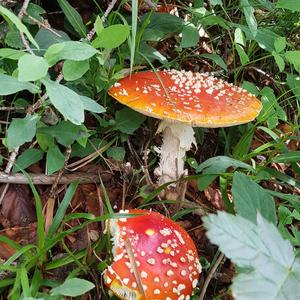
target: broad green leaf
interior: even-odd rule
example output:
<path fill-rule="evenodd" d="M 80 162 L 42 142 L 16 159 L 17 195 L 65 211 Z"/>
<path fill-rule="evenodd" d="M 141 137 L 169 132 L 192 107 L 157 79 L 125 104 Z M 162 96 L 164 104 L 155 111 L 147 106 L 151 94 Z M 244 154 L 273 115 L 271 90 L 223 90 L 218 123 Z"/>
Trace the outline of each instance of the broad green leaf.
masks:
<path fill-rule="evenodd" d="M 292 91 L 295 96 L 299 99 L 300 99 L 300 76 L 299 76 L 292 74 L 287 74 L 287 78 L 286 80 L 289 87 Z"/>
<path fill-rule="evenodd" d="M 137 130 L 144 121 L 145 121 L 146 117 L 143 115 L 132 110 L 128 108 L 125 108 L 121 110 L 116 112 L 115 119 L 116 124 L 115 125 L 116 129 L 117 129 L 124 133 L 129 134 L 133 134 L 135 130 Z"/>
<path fill-rule="evenodd" d="M 204 176 L 200 176 L 202 177 L 197 180 L 197 182 L 199 190 L 203 191 L 212 181 L 216 179 L 218 175 L 220 175 L 225 172 L 228 168 L 232 167 L 233 168 L 240 168 L 245 169 L 250 171 L 254 171 L 254 169 L 249 165 L 240 161 L 224 156 L 218 156 L 209 159 L 202 163 L 196 168 L 196 172 L 198 173 L 202 172 Z"/>
<path fill-rule="evenodd" d="M 106 109 L 102 106 L 99 104 L 94 100 L 88 97 L 84 96 L 80 96 L 80 98 L 84 107 L 85 110 L 97 113 L 102 113 L 106 111 Z"/>
<path fill-rule="evenodd" d="M 278 0 L 275 7 L 280 8 L 288 9 L 294 11 L 300 11 L 300 4 L 299 0 Z"/>
<path fill-rule="evenodd" d="M 252 83 L 247 81 L 243 81 L 242 86 L 245 89 L 254 95 L 257 96 L 259 95 L 259 91 L 257 87 L 256 88 L 255 84 Z"/>
<path fill-rule="evenodd" d="M 210 5 L 214 6 L 219 5 L 223 6 L 221 5 L 223 5 L 222 0 L 209 0 Z"/>
<path fill-rule="evenodd" d="M 272 159 L 273 162 L 282 163 L 300 162 L 300 151 L 288 151 L 290 152 L 283 153 L 276 157 Z"/>
<path fill-rule="evenodd" d="M 68 81 L 73 81 L 78 79 L 82 77 L 89 69 L 89 60 L 76 61 L 72 60 L 66 60 L 63 65 L 63 71 L 64 79 Z"/>
<path fill-rule="evenodd" d="M 257 34 L 257 23 L 254 14 L 254 9 L 247 0 L 240 0 L 240 4 L 243 10 L 246 20 L 248 26 L 254 38 Z"/>
<path fill-rule="evenodd" d="M 32 141 L 33 137 L 35 136 L 36 130 L 36 125 L 38 120 L 38 116 L 26 116 L 26 117 L 22 119 L 18 118 L 14 118 L 10 124 L 10 125 L 7 131 L 7 142 L 8 148 L 10 151 L 22 145 L 26 142 L 28 142 Z"/>
<path fill-rule="evenodd" d="M 16 161 L 12 171 L 13 173 L 17 172 L 21 170 L 25 170 L 26 168 L 39 161 L 43 158 L 43 151 L 39 149 L 37 149 L 31 148 L 33 149 L 29 149 L 25 150 L 20 156 L 19 155 Z"/>
<path fill-rule="evenodd" d="M 75 30 L 80 36 L 81 37 L 85 37 L 86 35 L 86 28 L 80 15 L 75 8 L 68 3 L 68 1 L 64 0 L 57 0 L 58 3 L 62 9 L 67 19 L 72 26 Z"/>
<path fill-rule="evenodd" d="M 84 105 L 83 105 L 79 95 L 72 90 L 65 86 L 53 81 L 49 80 L 43 80 L 43 82 L 46 87 L 47 93 L 51 102 L 59 112 L 63 115 L 65 119 L 70 121 L 75 124 L 79 125 L 79 124 L 83 123 L 84 119 Z"/>
<path fill-rule="evenodd" d="M 151 61 L 156 60 L 160 61 L 163 64 L 168 62 L 167 58 L 160 53 L 156 48 L 150 46 L 147 42 L 143 41 L 140 46 L 140 52 L 145 56 Z"/>
<path fill-rule="evenodd" d="M 198 29 L 194 24 L 190 23 L 184 26 L 182 32 L 182 38 L 180 46 L 183 48 L 193 47 L 197 45 L 199 41 L 199 37 L 200 38 Z"/>
<path fill-rule="evenodd" d="M 239 44 L 243 46 L 245 46 L 246 42 L 245 44 L 245 37 L 241 29 L 240 28 L 236 28 L 234 34 L 234 39 L 235 43 Z"/>
<path fill-rule="evenodd" d="M 50 291 L 51 295 L 60 295 L 72 297 L 76 297 L 82 295 L 91 290 L 96 286 L 92 283 L 86 280 L 77 278 L 73 278 L 71 279 L 67 279 L 63 284 L 59 286 L 54 288 Z"/>
<path fill-rule="evenodd" d="M 4 48 L 0 49 L 0 57 L 5 58 L 11 59 L 13 60 L 17 60 L 21 57 L 26 54 L 26 52 L 19 50 L 8 48 Z"/>
<path fill-rule="evenodd" d="M 80 136 L 81 126 L 73 124 L 73 123 L 66 121 L 61 121 L 56 125 L 48 127 L 41 127 L 37 129 L 37 133 L 40 134 L 49 135 L 55 138 L 56 138 L 57 142 L 61 144 L 61 145 L 68 146 L 74 143 Z"/>
<path fill-rule="evenodd" d="M 298 73 L 300 73 L 300 50 L 296 51 L 286 51 L 285 54 L 286 59 L 292 64 L 293 64 Z"/>
<path fill-rule="evenodd" d="M 50 66 L 54 65 L 56 63 L 61 60 L 71 60 L 80 61 L 88 59 L 94 55 L 98 51 L 91 46 L 83 42 L 73 41 L 67 41 L 65 42 L 59 43 L 51 45 L 48 49 L 44 55 L 48 62 Z"/>
<path fill-rule="evenodd" d="M 152 41 L 159 41 L 164 39 L 177 33 L 183 32 L 182 31 L 184 24 L 184 20 L 176 16 L 172 15 L 168 13 L 153 13 L 150 19 L 150 23 L 145 30 L 143 36 L 143 40 Z M 149 14 L 145 14 L 141 19 L 142 22 L 146 20 L 149 16 Z"/>
<path fill-rule="evenodd" d="M 47 152 L 46 161 L 47 175 L 50 175 L 59 170 L 64 166 L 64 162 L 65 160 L 64 156 L 61 152 L 57 145 L 53 144 L 54 145 L 50 146 Z"/>
<path fill-rule="evenodd" d="M 226 71 L 227 71 L 227 66 L 223 59 L 222 58 L 222 57 L 216 54 L 201 54 L 198 56 L 205 58 L 211 59 L 213 61 L 222 68 Z"/>
<path fill-rule="evenodd" d="M 23 16 L 24 23 L 25 22 L 29 24 L 35 24 L 37 23 L 33 21 L 27 16 L 30 16 L 34 18 L 36 20 L 41 21 L 39 22 L 44 22 L 43 14 L 46 14 L 46 11 L 40 6 L 33 3 L 29 3 L 29 4 L 26 11 L 28 15 Z"/>
<path fill-rule="evenodd" d="M 30 54 L 26 54 L 21 57 L 18 62 L 18 77 L 19 81 L 34 81 L 42 78 L 46 76 L 47 75 L 49 66 L 46 60 L 42 57 Z"/>
<path fill-rule="evenodd" d="M 240 271 L 238 276 L 234 278 L 232 288 L 233 294 L 236 300 L 251 300 L 255 299 L 274 300 L 284 300 L 282 299 L 296 300 L 300 292 L 300 259 L 295 257 L 292 246 L 289 241 L 283 239 L 275 225 L 266 221 L 259 213 L 257 217 L 257 225 L 239 216 L 235 216 L 224 212 L 220 212 L 216 215 L 211 215 L 203 218 L 205 227 L 208 229 L 207 234 L 212 243 L 218 245 L 221 251 L 236 264 L 240 267 L 249 269 Z"/>
<path fill-rule="evenodd" d="M 112 147 L 107 150 L 107 155 L 110 157 L 115 160 L 122 161 L 124 160 L 125 156 L 126 153 L 124 148 L 122 147 Z"/>
<path fill-rule="evenodd" d="M 278 67 L 280 71 L 280 72 L 284 71 L 285 67 L 285 62 L 283 58 L 282 59 L 281 55 L 274 51 L 273 50 L 272 54 Z"/>
<path fill-rule="evenodd" d="M 250 61 L 248 56 L 241 45 L 237 44 L 235 44 L 235 47 L 238 53 L 242 66 L 246 64 Z"/>
<path fill-rule="evenodd" d="M 130 32 L 130 28 L 128 25 L 116 24 L 117 25 L 112 25 L 103 29 L 100 33 L 92 43 L 93 47 L 98 48 L 112 49 L 115 48 L 119 47 L 121 44 L 125 42 L 128 37 Z"/>
<path fill-rule="evenodd" d="M 17 16 L 12 13 L 12 12 L 1 5 L 0 6 L 0 14 L 4 17 L 8 18 L 17 28 L 19 31 L 25 34 L 30 42 L 38 49 L 39 49 L 39 47 L 38 45 L 31 34 L 26 27 L 20 20 Z"/>
<path fill-rule="evenodd" d="M 275 203 L 272 196 L 266 191 L 256 183 L 247 176 L 241 173 L 236 172 L 233 177 L 232 194 L 236 209 L 238 214 L 254 223 L 256 222 L 257 212 L 258 212 L 267 220 L 272 223 L 276 224 L 276 216 Z"/>
<path fill-rule="evenodd" d="M 40 56 L 44 55 L 46 51 L 51 45 L 64 42 L 66 41 L 70 41 L 70 38 L 65 32 L 58 30 L 51 29 L 56 32 L 54 33 L 44 28 L 40 28 L 35 37 L 36 42 L 38 43 L 40 47 L 40 51 L 35 51 L 35 54 Z"/>
<path fill-rule="evenodd" d="M 278 53 L 282 52 L 285 49 L 286 45 L 286 38 L 284 37 L 278 37 L 275 41 L 274 43 L 275 51 Z"/>
<path fill-rule="evenodd" d="M 16 93 L 23 90 L 27 90 L 31 92 L 32 93 L 37 93 L 41 90 L 35 85 L 31 83 L 23 82 L 18 81 L 17 79 L 11 76 L 2 74 L 0 72 L 0 83 L 1 81 L 0 90 L 0 95 L 8 95 Z"/>

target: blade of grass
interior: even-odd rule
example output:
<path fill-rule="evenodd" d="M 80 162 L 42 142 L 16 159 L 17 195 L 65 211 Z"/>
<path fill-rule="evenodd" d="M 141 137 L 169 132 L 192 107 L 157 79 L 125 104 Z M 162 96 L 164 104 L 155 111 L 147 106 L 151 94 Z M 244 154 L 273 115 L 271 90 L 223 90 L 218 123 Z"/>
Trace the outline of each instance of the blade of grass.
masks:
<path fill-rule="evenodd" d="M 131 47 L 130 52 L 131 50 L 130 61 L 130 74 L 131 76 L 132 72 L 134 64 L 134 60 L 136 48 L 136 39 L 137 29 L 138 11 L 138 0 L 132 0 L 132 33 L 130 47 Z"/>
<path fill-rule="evenodd" d="M 29 281 L 26 268 L 24 267 L 22 267 L 20 271 L 20 279 L 23 292 L 25 297 L 29 297 L 31 296 L 29 284 Z"/>
<path fill-rule="evenodd" d="M 51 239 L 54 235 L 54 234 L 60 225 L 65 215 L 65 213 L 76 190 L 78 186 L 78 182 L 74 182 L 70 184 L 62 201 L 58 208 L 52 223 L 50 227 L 47 235 L 47 240 Z"/>

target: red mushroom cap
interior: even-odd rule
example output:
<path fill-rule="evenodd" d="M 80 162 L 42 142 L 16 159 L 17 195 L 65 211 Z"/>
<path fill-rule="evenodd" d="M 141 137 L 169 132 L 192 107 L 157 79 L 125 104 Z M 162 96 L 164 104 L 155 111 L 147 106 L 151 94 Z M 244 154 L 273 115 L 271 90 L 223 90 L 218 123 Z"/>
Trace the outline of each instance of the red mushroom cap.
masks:
<path fill-rule="evenodd" d="M 223 127 L 236 125 L 252 121 L 259 113 L 262 107 L 261 102 L 253 95 L 243 89 L 216 78 L 206 73 L 195 73 L 183 71 L 171 70 L 165 70 L 156 72 L 149 71 L 136 73 L 123 79 L 118 82 L 109 90 L 109 94 L 120 102 L 146 115 L 152 116 L 161 119 L 177 121 L 199 127 Z"/>
<path fill-rule="evenodd" d="M 125 213 L 134 214 L 140 214 L 135 217 L 126 218 L 111 220 L 110 225 L 114 243 L 114 261 L 105 271 L 105 283 L 112 291 L 116 295 L 122 299 L 158 300 L 162 299 L 167 300 L 178 300 L 190 299 L 193 290 L 197 285 L 201 267 L 195 245 L 188 233 L 179 225 L 170 219 L 158 213 L 145 210 L 130 210 Z M 136 264 L 136 271 L 133 265 L 125 243 L 129 241 L 131 247 L 133 256 L 134 264 Z M 142 292 L 139 287 L 139 283 L 143 288 Z M 136 273 L 138 272 L 138 281 Z"/>

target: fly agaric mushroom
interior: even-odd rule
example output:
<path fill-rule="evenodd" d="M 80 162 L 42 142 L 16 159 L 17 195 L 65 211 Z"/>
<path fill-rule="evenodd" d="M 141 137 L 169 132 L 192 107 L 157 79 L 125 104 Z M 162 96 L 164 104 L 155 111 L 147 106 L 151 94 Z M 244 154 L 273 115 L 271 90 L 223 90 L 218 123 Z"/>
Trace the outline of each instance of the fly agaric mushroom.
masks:
<path fill-rule="evenodd" d="M 138 215 L 129 218 L 111 219 L 108 224 L 112 235 L 114 259 L 112 265 L 107 268 L 104 272 L 104 281 L 111 291 L 120 298 L 126 300 L 158 300 L 162 299 L 167 300 L 188 300 L 197 284 L 201 269 L 196 248 L 191 238 L 185 230 L 179 225 L 170 219 L 156 212 L 132 209 L 120 213 L 136 214 Z"/>
<path fill-rule="evenodd" d="M 159 177 L 158 183 L 163 184 L 167 182 L 177 180 L 183 175 L 188 174 L 184 169 L 184 158 L 186 151 L 190 150 L 193 143 L 196 144 L 192 127 L 224 127 L 242 124 L 252 121 L 259 113 L 262 107 L 261 102 L 253 95 L 241 88 L 214 77 L 206 73 L 193 73 L 190 71 L 164 70 L 156 72 L 149 71 L 137 73 L 122 79 L 118 82 L 109 90 L 109 94 L 120 102 L 139 112 L 162 120 L 158 128 L 158 132 L 163 132 L 163 144 L 161 150 L 161 154 L 159 167 L 155 170 L 155 174 Z"/>

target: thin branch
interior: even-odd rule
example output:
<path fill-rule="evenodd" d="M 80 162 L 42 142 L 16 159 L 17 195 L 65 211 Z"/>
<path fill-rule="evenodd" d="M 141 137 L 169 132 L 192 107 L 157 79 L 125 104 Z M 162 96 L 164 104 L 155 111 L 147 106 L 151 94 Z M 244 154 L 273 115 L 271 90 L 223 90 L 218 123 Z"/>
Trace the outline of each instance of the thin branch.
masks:
<path fill-rule="evenodd" d="M 68 184 L 74 181 L 78 181 L 83 184 L 84 183 L 92 183 L 99 182 L 99 176 L 93 173 L 79 172 L 70 174 L 65 174 L 61 176 L 58 182 L 60 185 L 64 184 Z M 0 183 L 15 184 L 28 184 L 29 182 L 28 177 L 20 173 L 16 173 L 12 175 L 8 174 L 4 172 L 0 172 Z M 28 176 L 32 179 L 33 184 L 40 185 L 53 185 L 57 179 L 57 174 L 52 175 L 38 174 L 28 173 Z M 106 176 L 111 176 L 108 174 L 101 174 L 102 178 Z"/>
<path fill-rule="evenodd" d="M 34 54 L 32 49 L 31 49 L 29 44 L 23 32 L 19 32 L 22 42 L 26 51 L 30 53 L 30 54 Z M 26 13 L 26 11 L 30 2 L 30 0 L 24 0 L 23 4 L 19 12 L 18 17 L 21 21 L 22 19 Z"/>
<path fill-rule="evenodd" d="M 215 263 L 210 270 L 205 281 L 201 290 L 200 297 L 199 295 L 199 300 L 203 300 L 205 296 L 206 292 L 207 289 L 210 282 L 213 277 L 214 274 L 223 260 L 224 258 L 224 254 L 222 253 L 220 253 Z"/>

